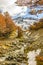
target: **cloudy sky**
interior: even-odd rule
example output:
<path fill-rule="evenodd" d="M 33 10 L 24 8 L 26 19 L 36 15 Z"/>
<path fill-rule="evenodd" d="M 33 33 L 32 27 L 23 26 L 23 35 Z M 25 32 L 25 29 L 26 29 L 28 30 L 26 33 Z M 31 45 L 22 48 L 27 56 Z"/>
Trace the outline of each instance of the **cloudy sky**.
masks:
<path fill-rule="evenodd" d="M 27 7 L 23 7 L 22 5 L 22 7 L 18 6 L 16 6 L 15 2 L 18 0 L 0 0 L 0 10 L 1 8 L 4 12 L 7 11 L 12 15 L 17 14 L 23 11 L 26 11 Z"/>
<path fill-rule="evenodd" d="M 2 5 L 6 6 L 10 5 L 15 2 L 17 1 L 15 0 L 0 0 L 0 4 L 2 7 Z"/>

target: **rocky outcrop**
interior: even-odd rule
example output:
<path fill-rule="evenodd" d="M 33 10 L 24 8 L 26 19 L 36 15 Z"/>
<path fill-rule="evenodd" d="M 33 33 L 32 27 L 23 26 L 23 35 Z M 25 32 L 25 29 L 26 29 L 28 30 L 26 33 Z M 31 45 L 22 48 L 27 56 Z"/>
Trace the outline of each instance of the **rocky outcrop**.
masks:
<path fill-rule="evenodd" d="M 24 5 L 28 6 L 28 5 L 32 6 L 30 5 L 35 5 L 40 4 L 38 5 L 43 5 L 43 0 L 17 0 L 16 4 L 17 3 L 19 5 L 23 6 Z"/>
<path fill-rule="evenodd" d="M 31 3 L 32 0 L 17 0 L 16 4 L 17 3 L 19 5 L 27 5 L 27 4 Z"/>

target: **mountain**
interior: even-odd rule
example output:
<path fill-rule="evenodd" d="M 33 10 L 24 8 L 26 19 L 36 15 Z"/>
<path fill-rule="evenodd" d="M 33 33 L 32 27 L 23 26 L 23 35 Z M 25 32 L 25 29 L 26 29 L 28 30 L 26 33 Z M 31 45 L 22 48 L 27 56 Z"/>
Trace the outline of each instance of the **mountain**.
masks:
<path fill-rule="evenodd" d="M 21 6 L 25 5 L 27 6 L 30 5 L 28 6 L 34 5 L 38 5 L 36 4 L 43 5 L 43 0 L 17 0 L 17 2 L 16 3 Z"/>

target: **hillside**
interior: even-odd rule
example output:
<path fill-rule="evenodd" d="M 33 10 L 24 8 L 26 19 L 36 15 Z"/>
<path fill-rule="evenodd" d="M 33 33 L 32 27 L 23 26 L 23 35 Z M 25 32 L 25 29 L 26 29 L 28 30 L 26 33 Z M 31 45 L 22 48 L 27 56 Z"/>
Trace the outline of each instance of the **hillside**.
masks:
<path fill-rule="evenodd" d="M 0 63 L 1 65 L 15 65 L 16 63 L 17 65 L 21 65 L 22 64 L 23 65 L 23 64 L 26 64 L 27 65 L 29 59 L 27 58 L 27 55 L 29 52 L 35 52 L 29 55 L 31 55 L 35 53 L 36 54 L 36 50 L 38 54 L 37 57 L 35 57 L 36 60 L 34 61 L 37 62 L 37 65 L 43 65 L 43 27 L 41 27 L 41 28 L 39 27 L 39 28 L 36 27 L 36 28 L 33 29 L 33 28 L 30 31 L 29 30 L 24 32 L 24 35 L 23 32 L 21 31 L 21 28 L 18 27 L 20 36 L 22 32 L 23 37 L 20 38 L 15 38 L 15 39 L 14 38 L 13 39 L 9 39 L 7 38 L 8 39 L 0 40 Z M 34 59 L 34 56 L 32 57 L 32 60 Z M 40 52 L 40 49 L 41 49 L 41 52 Z M 40 54 L 38 52 L 40 52 Z M 14 34 L 14 33 L 11 33 Z M 31 62 L 31 59 L 30 62 Z M 41 22 L 42 23 L 42 22 Z M 38 24 L 39 24 L 39 23 Z M 38 25 L 37 25 L 38 26 Z M 39 50 L 38 49 L 39 49 Z M 38 50 L 38 51 L 37 50 Z M 30 58 L 30 57 L 29 57 Z M 34 62 L 33 62 L 34 63 Z"/>
<path fill-rule="evenodd" d="M 30 27 L 31 30 L 36 30 L 42 28 L 43 28 L 43 19 L 40 19 L 39 22 L 36 23 L 36 22 L 32 25 Z"/>

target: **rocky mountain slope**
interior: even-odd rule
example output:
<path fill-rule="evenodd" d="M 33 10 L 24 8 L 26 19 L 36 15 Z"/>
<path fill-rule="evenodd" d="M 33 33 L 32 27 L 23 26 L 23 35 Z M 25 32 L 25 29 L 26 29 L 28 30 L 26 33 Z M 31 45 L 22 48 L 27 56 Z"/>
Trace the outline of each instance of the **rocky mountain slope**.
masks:
<path fill-rule="evenodd" d="M 43 5 L 43 0 L 17 0 L 17 2 L 16 3 L 21 6 L 25 6 L 23 5 L 28 6 L 35 5 L 40 4 L 38 5 Z"/>

